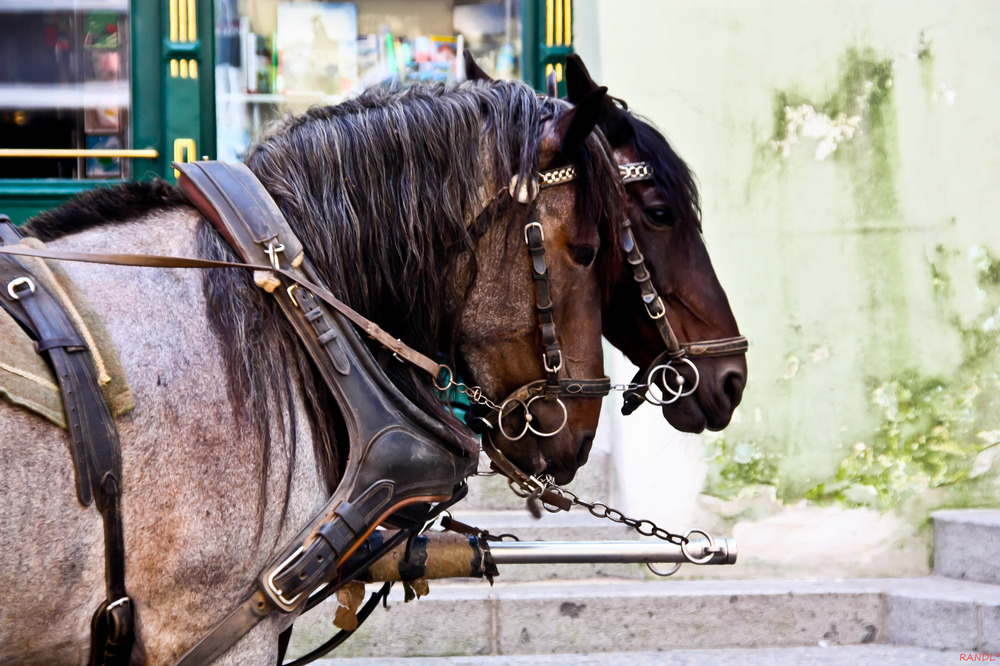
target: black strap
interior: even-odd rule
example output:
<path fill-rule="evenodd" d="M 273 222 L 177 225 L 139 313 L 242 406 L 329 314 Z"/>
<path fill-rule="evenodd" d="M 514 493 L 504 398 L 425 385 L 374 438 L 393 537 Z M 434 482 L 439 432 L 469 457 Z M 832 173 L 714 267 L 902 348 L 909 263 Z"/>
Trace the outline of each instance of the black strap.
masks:
<path fill-rule="evenodd" d="M 128 663 L 134 641 L 134 626 L 131 602 L 125 590 L 125 552 L 121 513 L 121 455 L 117 429 L 100 387 L 90 352 L 62 304 L 20 261 L 9 255 L 0 255 L 0 279 L 3 283 L 3 298 L 9 303 L 16 303 L 25 323 L 36 340 L 38 352 L 48 360 L 59 384 L 70 437 L 78 499 L 85 507 L 95 501 L 104 521 L 106 599 L 95 612 L 92 622 L 91 665 Z M 6 227 L 0 239 L 7 242 L 21 235 L 6 221 L 0 221 L 0 227 Z"/>
<path fill-rule="evenodd" d="M 338 647 L 358 629 L 350 630 L 341 630 L 330 639 L 307 654 L 291 662 L 287 662 L 284 666 L 303 666 L 327 654 Z M 380 589 L 372 594 L 367 602 L 357 613 L 358 627 L 365 622 L 377 606 L 380 601 L 384 603 L 392 586 L 392 582 L 386 581 Z"/>

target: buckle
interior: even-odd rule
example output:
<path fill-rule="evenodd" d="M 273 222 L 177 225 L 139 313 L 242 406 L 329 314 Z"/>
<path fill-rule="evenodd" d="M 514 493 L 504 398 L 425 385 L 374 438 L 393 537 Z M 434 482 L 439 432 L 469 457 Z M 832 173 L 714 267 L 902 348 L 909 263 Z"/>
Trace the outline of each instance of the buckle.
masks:
<path fill-rule="evenodd" d="M 306 590 L 289 599 L 285 598 L 283 591 L 277 588 L 274 581 L 278 574 L 286 570 L 290 564 L 305 552 L 305 548 L 301 546 L 276 567 L 262 576 L 262 583 L 261 590 L 268 598 L 271 603 L 279 609 L 287 613 L 294 610 L 302 600 L 307 597 Z M 322 589 L 325 585 L 316 588 Z"/>

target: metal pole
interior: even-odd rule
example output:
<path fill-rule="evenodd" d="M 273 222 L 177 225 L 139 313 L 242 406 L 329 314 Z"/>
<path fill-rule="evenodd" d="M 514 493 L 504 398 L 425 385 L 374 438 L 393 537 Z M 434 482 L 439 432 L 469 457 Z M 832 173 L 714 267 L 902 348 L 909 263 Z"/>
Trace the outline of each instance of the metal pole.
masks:
<path fill-rule="evenodd" d="M 498 564 L 528 564 L 597 563 L 690 563 L 680 546 L 664 541 L 608 541 L 558 542 L 498 541 L 489 544 L 494 561 Z M 708 539 L 691 539 L 685 549 L 696 560 L 712 555 L 704 564 L 721 565 L 735 564 L 737 557 L 737 546 L 734 540 L 727 538 L 715 538 L 715 548 L 710 549 Z"/>

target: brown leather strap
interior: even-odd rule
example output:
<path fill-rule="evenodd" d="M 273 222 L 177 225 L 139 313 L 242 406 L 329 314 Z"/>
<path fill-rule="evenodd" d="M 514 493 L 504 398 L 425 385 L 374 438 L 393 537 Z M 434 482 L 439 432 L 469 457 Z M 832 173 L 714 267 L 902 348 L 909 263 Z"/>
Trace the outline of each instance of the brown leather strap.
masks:
<path fill-rule="evenodd" d="M 69 261 L 144 267 L 175 268 L 241 268 L 262 271 L 275 272 L 311 292 L 350 320 L 368 335 L 398 356 L 434 377 L 439 376 L 445 367 L 391 336 L 375 323 L 361 315 L 331 293 L 300 274 L 281 268 L 276 271 L 272 266 L 265 264 L 221 261 L 163 255 L 84 253 L 60 250 L 19 247 L 0 247 L 0 254 L 16 255 Z M 294 289 L 291 294 L 294 298 Z"/>

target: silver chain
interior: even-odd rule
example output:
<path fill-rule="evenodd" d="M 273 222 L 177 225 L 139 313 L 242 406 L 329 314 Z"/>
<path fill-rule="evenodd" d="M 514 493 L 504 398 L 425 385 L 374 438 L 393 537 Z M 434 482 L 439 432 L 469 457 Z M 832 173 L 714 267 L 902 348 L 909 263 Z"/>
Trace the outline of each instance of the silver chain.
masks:
<path fill-rule="evenodd" d="M 551 483 L 550 488 L 556 492 L 569 498 L 573 504 L 587 508 L 592 515 L 598 518 L 607 519 L 615 523 L 622 524 L 635 529 L 641 536 L 654 537 L 676 545 L 681 546 L 688 543 L 688 539 L 680 534 L 675 534 L 657 525 L 649 519 L 636 519 L 626 516 L 620 511 L 600 502 L 588 502 L 579 498 L 575 493 Z"/>

